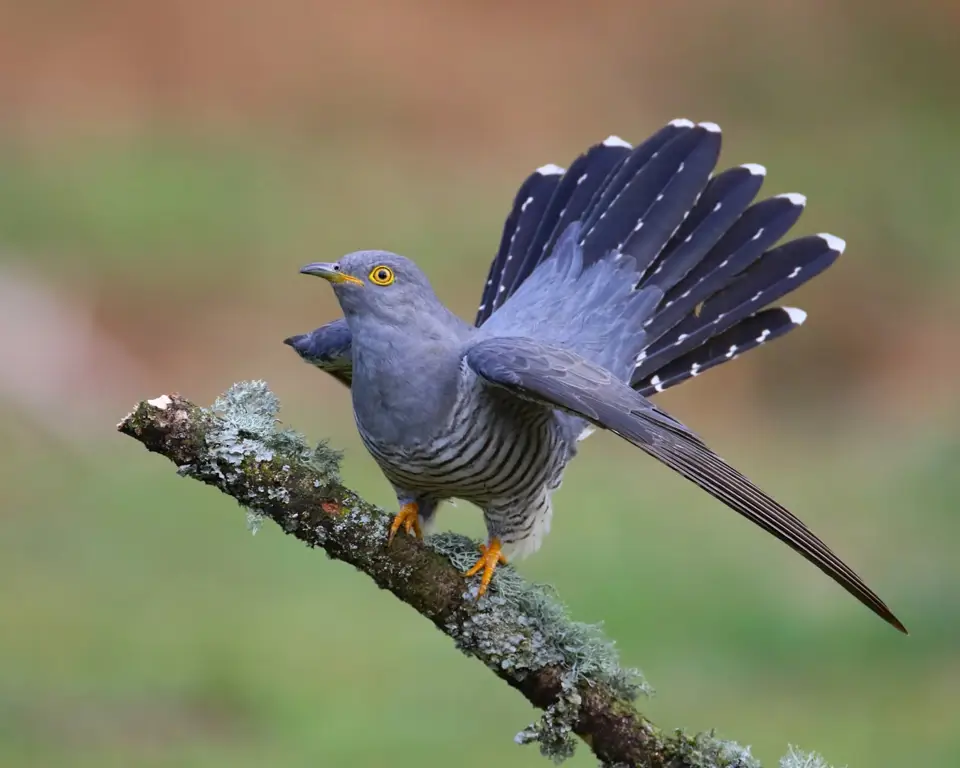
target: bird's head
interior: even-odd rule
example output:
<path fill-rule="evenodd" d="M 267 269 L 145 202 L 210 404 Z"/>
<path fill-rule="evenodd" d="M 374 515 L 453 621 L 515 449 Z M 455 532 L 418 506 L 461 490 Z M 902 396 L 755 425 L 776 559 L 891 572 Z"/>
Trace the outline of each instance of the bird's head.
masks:
<path fill-rule="evenodd" d="M 301 267 L 301 273 L 322 277 L 331 283 L 337 298 L 348 320 L 352 317 L 376 317 L 381 320 L 405 323 L 439 302 L 425 274 L 410 259 L 386 251 L 368 250 L 349 253 L 336 262 L 317 262 Z"/>

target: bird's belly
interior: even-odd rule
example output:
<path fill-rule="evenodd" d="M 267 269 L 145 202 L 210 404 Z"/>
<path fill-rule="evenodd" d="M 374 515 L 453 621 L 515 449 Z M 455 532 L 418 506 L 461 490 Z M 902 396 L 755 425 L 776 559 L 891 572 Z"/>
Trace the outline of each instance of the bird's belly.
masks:
<path fill-rule="evenodd" d="M 403 445 L 387 444 L 369 435 L 362 435 L 366 446 L 388 479 L 396 488 L 421 496 L 462 499 L 486 508 L 527 503 L 557 486 L 569 453 L 552 411 L 514 400 L 504 408 L 493 407 L 487 402 L 467 404 L 457 412 L 441 432 L 428 440 Z"/>

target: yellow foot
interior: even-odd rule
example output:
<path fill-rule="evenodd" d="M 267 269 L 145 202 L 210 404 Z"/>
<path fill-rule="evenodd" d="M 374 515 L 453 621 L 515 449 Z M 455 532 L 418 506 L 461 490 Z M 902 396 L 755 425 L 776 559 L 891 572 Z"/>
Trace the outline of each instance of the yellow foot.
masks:
<path fill-rule="evenodd" d="M 417 538 L 422 538 L 422 534 L 419 523 L 418 510 L 418 506 L 416 502 L 410 502 L 402 506 L 393 521 L 390 530 L 388 540 L 388 544 L 392 541 L 395 535 L 402 525 L 408 535 L 412 534 Z"/>
<path fill-rule="evenodd" d="M 480 548 L 481 556 L 477 563 L 463 575 L 468 578 L 478 574 L 482 569 L 483 573 L 477 596 L 478 600 L 486 591 L 496 569 L 499 564 L 506 564 L 507 560 L 501 552 L 501 541 L 497 538 L 491 538 L 489 546 L 481 544 Z"/>

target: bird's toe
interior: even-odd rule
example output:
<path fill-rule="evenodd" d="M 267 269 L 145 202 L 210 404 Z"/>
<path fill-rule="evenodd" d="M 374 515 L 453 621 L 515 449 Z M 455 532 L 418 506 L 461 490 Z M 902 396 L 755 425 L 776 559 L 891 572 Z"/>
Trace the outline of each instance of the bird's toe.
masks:
<path fill-rule="evenodd" d="M 501 550 L 501 543 L 499 539 L 494 537 L 490 541 L 489 545 L 480 544 L 481 557 L 464 575 L 469 578 L 482 572 L 481 582 L 477 594 L 477 600 L 486 592 L 496 569 L 500 564 L 506 564 L 507 561 Z"/>
<path fill-rule="evenodd" d="M 406 533 L 422 539 L 422 533 L 419 521 L 419 509 L 416 502 L 410 502 L 401 506 L 400 510 L 394 518 L 391 526 L 388 538 L 388 544 L 391 543 L 399 529 L 403 527 Z"/>

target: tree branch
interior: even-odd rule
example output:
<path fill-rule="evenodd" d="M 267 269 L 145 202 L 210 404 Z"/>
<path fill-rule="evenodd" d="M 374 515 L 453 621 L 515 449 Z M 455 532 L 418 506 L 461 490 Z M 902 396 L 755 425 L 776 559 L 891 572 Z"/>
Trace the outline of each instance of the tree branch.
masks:
<path fill-rule="evenodd" d="M 456 534 L 431 535 L 425 543 L 401 534 L 389 548 L 384 545 L 391 517 L 342 485 L 338 472 L 340 455 L 322 443 L 314 449 L 299 434 L 278 428 L 279 402 L 262 381 L 236 384 L 208 410 L 173 394 L 142 402 L 118 424 L 118 430 L 177 464 L 179 473 L 217 487 L 247 507 L 256 526 L 264 516 L 309 546 L 323 548 L 331 558 L 349 563 L 426 617 L 453 640 L 462 652 L 479 660 L 544 713 L 542 718 L 516 736 L 518 743 L 539 742 L 542 753 L 559 762 L 573 753 L 578 734 L 605 766 L 646 766 L 650 768 L 760 768 L 748 749 L 703 733 L 692 737 L 680 731 L 665 735 L 633 707 L 637 694 L 650 692 L 638 671 L 621 669 L 614 647 L 595 627 L 570 621 L 560 603 L 544 588 L 526 583 L 509 565 L 498 569 L 490 593 L 476 602 L 476 580 L 466 581 L 461 573 L 476 559 L 477 543 Z M 826 768 L 819 758 L 792 751 L 780 765 Z"/>

